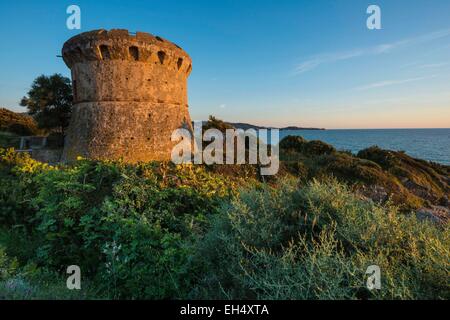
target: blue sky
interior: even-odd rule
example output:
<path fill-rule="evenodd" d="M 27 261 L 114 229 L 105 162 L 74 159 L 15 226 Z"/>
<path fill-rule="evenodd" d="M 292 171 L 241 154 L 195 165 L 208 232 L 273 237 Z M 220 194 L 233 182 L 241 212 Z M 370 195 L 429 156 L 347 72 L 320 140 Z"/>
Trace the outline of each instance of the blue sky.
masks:
<path fill-rule="evenodd" d="M 238 121 L 266 125 L 296 125 L 332 128 L 392 128 L 415 127 L 450 127 L 450 0 L 371 1 L 357 0 L 334 1 L 328 0 L 261 0 L 119 1 L 115 0 L 103 1 L 10 1 L 0 0 L 0 105 L 19 111 L 18 102 L 27 91 L 33 79 L 41 74 L 61 73 L 69 77 L 70 72 L 58 55 L 64 42 L 76 33 L 102 28 L 123 28 L 133 31 L 146 31 L 173 41 L 187 51 L 193 59 L 193 71 L 189 80 L 189 100 L 191 116 L 196 120 L 205 119 L 211 114 L 229 121 Z M 382 13 L 382 30 L 368 30 L 366 26 L 366 9 L 371 4 L 379 5 Z M 82 30 L 66 29 L 66 9 L 71 3 L 81 7 Z"/>

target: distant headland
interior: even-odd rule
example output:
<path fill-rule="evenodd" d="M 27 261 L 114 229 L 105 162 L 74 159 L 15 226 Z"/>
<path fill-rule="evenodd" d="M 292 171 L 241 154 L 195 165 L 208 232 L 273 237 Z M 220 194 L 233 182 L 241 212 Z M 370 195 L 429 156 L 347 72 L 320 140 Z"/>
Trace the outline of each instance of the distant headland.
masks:
<path fill-rule="evenodd" d="M 259 126 L 246 123 L 242 123 L 238 122 L 237 123 L 229 122 L 225 122 L 228 124 L 232 126 L 237 129 L 241 129 L 245 130 L 249 129 L 253 129 L 257 130 L 262 129 L 278 129 L 282 131 L 289 130 L 327 130 L 324 128 L 302 127 L 297 126 L 277 127 L 273 127 Z"/>

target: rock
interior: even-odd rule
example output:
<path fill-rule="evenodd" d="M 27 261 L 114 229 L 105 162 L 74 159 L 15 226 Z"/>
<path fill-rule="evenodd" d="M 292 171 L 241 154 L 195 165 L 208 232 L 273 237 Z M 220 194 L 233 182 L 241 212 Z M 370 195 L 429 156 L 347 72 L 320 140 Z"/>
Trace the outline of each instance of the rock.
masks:
<path fill-rule="evenodd" d="M 432 206 L 429 208 L 422 208 L 417 211 L 416 216 L 419 220 L 423 221 L 427 221 L 427 220 L 437 224 L 447 224 L 450 219 L 450 209 L 447 208 L 442 206 Z"/>
<path fill-rule="evenodd" d="M 362 185 L 359 190 L 360 194 L 376 203 L 382 203 L 386 202 L 389 198 L 389 196 L 385 189 L 381 186 L 377 185 Z"/>

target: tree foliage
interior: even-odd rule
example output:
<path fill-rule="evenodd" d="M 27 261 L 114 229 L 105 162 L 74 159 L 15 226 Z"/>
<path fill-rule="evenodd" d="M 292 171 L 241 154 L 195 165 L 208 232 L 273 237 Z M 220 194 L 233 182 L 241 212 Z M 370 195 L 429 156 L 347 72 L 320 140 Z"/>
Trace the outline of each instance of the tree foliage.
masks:
<path fill-rule="evenodd" d="M 21 101 L 21 106 L 27 107 L 30 114 L 34 116 L 40 128 L 56 131 L 60 132 L 64 134 L 65 130 L 69 123 L 73 99 L 71 81 L 67 78 L 59 74 L 54 74 L 50 76 L 41 75 L 34 80 L 27 96 L 23 97 Z"/>

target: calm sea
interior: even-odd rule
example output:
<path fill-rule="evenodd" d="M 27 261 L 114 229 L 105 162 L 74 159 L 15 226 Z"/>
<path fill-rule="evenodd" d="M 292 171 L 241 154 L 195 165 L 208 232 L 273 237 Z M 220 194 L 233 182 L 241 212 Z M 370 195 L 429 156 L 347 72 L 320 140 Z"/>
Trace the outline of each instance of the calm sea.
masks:
<path fill-rule="evenodd" d="M 371 146 L 376 145 L 384 149 L 399 151 L 404 151 L 413 157 L 450 165 L 450 129 L 357 129 L 353 130 L 326 130 L 322 131 L 310 130 L 288 130 L 280 132 L 280 139 L 288 135 L 298 135 L 303 137 L 308 140 L 320 140 L 328 143 L 340 150 L 349 150 L 354 153 Z"/>

